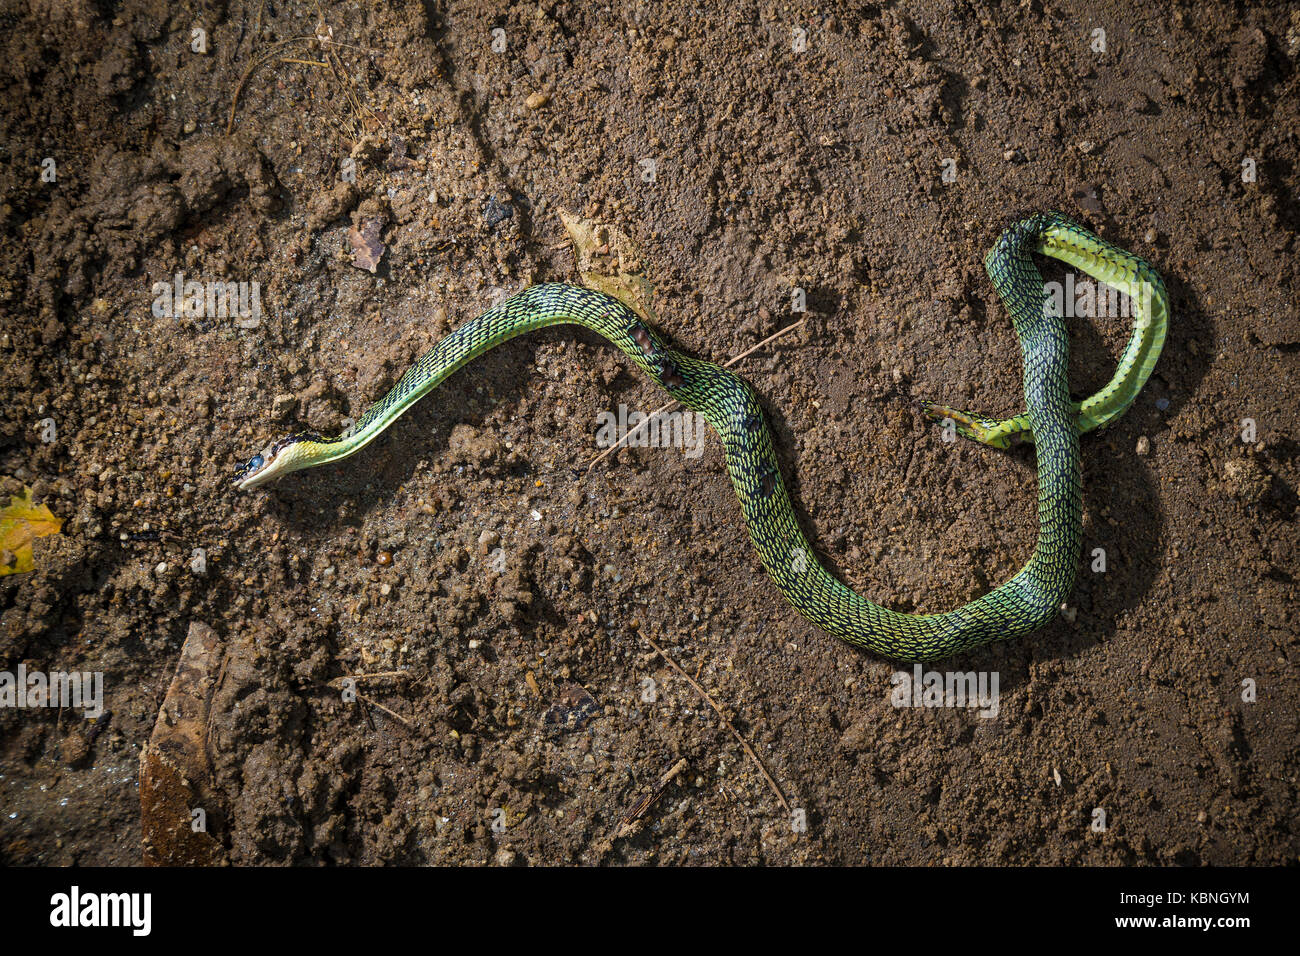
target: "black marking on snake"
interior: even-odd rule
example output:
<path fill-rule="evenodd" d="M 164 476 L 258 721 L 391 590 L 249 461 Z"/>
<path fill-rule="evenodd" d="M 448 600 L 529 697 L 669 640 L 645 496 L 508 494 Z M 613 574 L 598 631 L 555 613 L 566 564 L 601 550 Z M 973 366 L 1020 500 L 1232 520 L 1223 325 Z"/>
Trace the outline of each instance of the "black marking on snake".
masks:
<path fill-rule="evenodd" d="M 647 328 L 639 322 L 634 322 L 626 328 L 629 335 L 630 335 L 646 357 L 652 357 L 658 350 Z"/>
<path fill-rule="evenodd" d="M 327 444 L 340 441 L 342 437 L 326 437 L 314 432 L 304 431 L 284 437 L 273 444 L 270 451 L 270 457 L 274 458 L 277 453 L 289 445 L 302 441 L 308 441 Z"/>
<path fill-rule="evenodd" d="M 675 363 L 668 359 L 663 359 L 660 364 L 660 377 L 663 384 L 666 388 L 673 389 L 681 388 L 686 385 L 686 380 L 682 375 Z"/>
<path fill-rule="evenodd" d="M 247 462 L 236 469 L 234 475 L 234 479 L 237 484 L 246 475 L 263 467 L 265 460 L 263 456 L 259 454 L 254 456 Z"/>

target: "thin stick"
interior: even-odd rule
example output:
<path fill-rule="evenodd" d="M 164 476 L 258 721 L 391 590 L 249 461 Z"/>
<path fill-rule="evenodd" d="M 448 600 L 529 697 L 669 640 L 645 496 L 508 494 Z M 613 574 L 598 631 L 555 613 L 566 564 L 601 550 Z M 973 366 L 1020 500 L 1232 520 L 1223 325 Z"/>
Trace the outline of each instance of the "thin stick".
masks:
<path fill-rule="evenodd" d="M 339 688 L 341 682 L 348 679 L 354 679 L 358 680 L 369 679 L 376 679 L 390 677 L 411 677 L 410 672 L 405 670 L 396 670 L 392 671 L 365 673 L 361 673 L 346 675 L 333 679 L 329 682 L 331 687 Z"/>
<path fill-rule="evenodd" d="M 400 722 L 410 728 L 413 724 L 406 718 L 380 703 L 358 691 L 357 698 L 369 705 L 377 708 Z"/>
<path fill-rule="evenodd" d="M 781 329 L 757 343 L 753 346 L 724 363 L 724 367 L 730 367 L 772 341 L 805 324 L 806 317 Z"/>
<path fill-rule="evenodd" d="M 358 702 L 363 713 L 371 730 L 377 733 L 377 727 L 372 714 L 370 706 L 366 698 L 358 697 Z"/>
<path fill-rule="evenodd" d="M 751 746 L 728 719 L 720 707 L 696 681 L 686 672 L 651 638 L 645 634 L 640 634 L 668 664 L 684 678 L 711 707 L 722 722 L 737 740 L 755 764 L 775 794 L 782 807 L 790 814 L 791 809 L 779 786 L 769 773 L 761 760 Z"/>
<path fill-rule="evenodd" d="M 317 39 L 346 95 L 349 104 L 360 118 L 368 116 L 375 121 L 376 126 L 382 127 L 383 125 L 371 109 L 362 102 L 350 75 L 344 68 L 340 58 L 331 47 L 338 45 L 334 43 L 332 27 L 328 23 L 318 0 L 315 4 L 318 11 L 319 23 L 317 30 Z M 365 129 L 359 128 L 357 132 L 363 134 Z M 322 35 L 321 26 L 326 31 Z"/>
<path fill-rule="evenodd" d="M 591 460 L 588 464 L 585 473 L 589 473 L 595 465 L 627 443 L 634 436 L 647 426 L 661 414 L 680 404 L 675 400 L 667 403 L 653 411 L 613 445 Z M 806 318 L 781 329 L 724 363 L 724 368 L 728 368 L 774 340 L 801 326 L 806 322 Z"/>
<path fill-rule="evenodd" d="M 365 674 L 345 675 L 326 682 L 326 686 L 337 690 L 342 688 L 342 683 L 347 680 L 352 679 L 356 680 L 360 679 L 392 677 L 396 676 L 409 677 L 409 671 L 390 671 Z M 412 726 L 411 721 L 358 690 L 354 690 L 357 700 L 366 705 L 375 707 L 397 720 L 408 727 Z M 369 714 L 367 710 L 367 717 L 369 721 Z"/>
<path fill-rule="evenodd" d="M 639 828 L 646 813 L 665 793 L 668 785 L 688 766 L 688 761 L 683 757 L 675 763 L 669 770 L 662 775 L 654 790 L 640 798 L 627 813 L 623 819 L 615 838 L 626 837 Z"/>

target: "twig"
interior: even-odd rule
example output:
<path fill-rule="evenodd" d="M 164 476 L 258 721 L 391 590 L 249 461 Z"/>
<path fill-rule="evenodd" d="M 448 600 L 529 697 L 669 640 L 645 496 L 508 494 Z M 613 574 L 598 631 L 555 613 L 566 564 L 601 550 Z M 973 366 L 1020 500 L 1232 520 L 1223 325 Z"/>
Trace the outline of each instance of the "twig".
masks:
<path fill-rule="evenodd" d="M 357 115 L 363 120 L 367 116 L 374 121 L 377 128 L 384 125 L 371 109 L 362 102 L 350 74 L 344 67 L 333 47 L 341 45 L 334 41 L 332 28 L 328 23 L 318 0 L 315 4 L 318 12 L 317 40 L 328 62 L 344 90 L 347 101 Z M 364 133 L 364 128 L 359 128 L 358 133 Z"/>
<path fill-rule="evenodd" d="M 369 704 L 367 699 L 358 695 L 358 702 L 370 728 L 374 732 L 378 732 Z"/>
<path fill-rule="evenodd" d="M 356 92 L 355 85 L 333 48 L 337 47 L 360 50 L 373 57 L 374 52 L 335 40 L 319 3 L 317 3 L 318 17 L 317 32 L 313 35 L 295 36 L 273 43 L 259 55 L 254 57 L 248 68 L 238 81 L 233 95 L 226 128 L 227 135 L 232 135 L 239 100 L 250 78 L 261 67 L 275 60 L 296 64 L 330 68 L 342 88 L 348 104 L 359 115 L 368 115 L 378 123 L 378 119 L 372 110 L 363 103 Z M 304 43 L 315 44 L 326 57 L 324 62 L 279 57 L 274 51 L 289 44 Z M 260 33 L 261 9 L 258 10 L 259 26 L 256 33 Z M 356 131 L 344 131 L 355 137 Z M 257 38 L 255 33 L 254 46 Z"/>
<path fill-rule="evenodd" d="M 779 786 L 769 773 L 761 760 L 751 746 L 728 719 L 722 709 L 704 689 L 672 658 L 651 638 L 645 634 L 639 635 L 650 644 L 659 655 L 678 673 L 682 676 L 711 707 L 722 722 L 737 740 L 755 764 L 775 794 L 782 807 L 789 813 L 791 809 Z"/>
<path fill-rule="evenodd" d="M 594 466 L 624 445 L 634 436 L 647 426 L 661 414 L 680 404 L 675 400 L 667 403 L 654 410 L 613 445 L 591 460 L 588 464 L 585 473 L 589 473 Z M 774 340 L 801 326 L 806 322 L 806 318 L 781 329 L 757 343 L 753 346 L 728 360 L 722 367 L 728 368 Z"/>
<path fill-rule="evenodd" d="M 395 670 L 382 672 L 360 673 L 340 676 L 331 680 L 329 684 L 337 689 L 340 687 L 342 681 L 350 679 L 356 680 L 373 679 L 377 679 L 391 677 L 404 677 L 409 678 L 411 675 L 409 671 L 403 670 Z"/>
<path fill-rule="evenodd" d="M 337 690 L 342 688 L 342 683 L 347 680 L 376 679 L 390 677 L 411 677 L 408 671 L 393 671 L 344 675 L 326 682 L 326 686 Z M 411 721 L 382 704 L 353 688 L 352 692 L 362 704 L 372 706 L 382 711 L 408 727 L 412 727 Z M 366 714 L 373 730 L 374 726 L 367 709 Z"/>
<path fill-rule="evenodd" d="M 776 339 L 805 324 L 806 317 L 781 329 L 765 338 L 748 349 L 735 356 L 726 362 L 723 367 L 730 367 L 759 349 Z"/>
<path fill-rule="evenodd" d="M 624 817 L 614 838 L 626 837 L 638 829 L 645 814 L 664 794 L 668 786 L 688 765 L 688 761 L 684 757 L 663 774 L 654 790 L 642 796 L 632 807 Z"/>
<path fill-rule="evenodd" d="M 412 727 L 411 721 L 380 703 L 358 691 L 356 694 L 358 699 L 369 705 L 377 708 L 400 722 L 409 728 Z"/>

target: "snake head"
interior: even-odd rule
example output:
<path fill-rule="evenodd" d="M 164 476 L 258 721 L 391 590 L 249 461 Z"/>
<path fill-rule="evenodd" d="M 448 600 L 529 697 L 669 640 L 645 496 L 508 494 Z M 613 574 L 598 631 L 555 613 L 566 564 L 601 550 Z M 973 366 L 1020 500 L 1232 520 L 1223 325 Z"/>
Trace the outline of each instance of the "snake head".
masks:
<path fill-rule="evenodd" d="M 233 478 L 233 484 L 239 490 L 247 490 L 259 483 L 258 476 L 265 472 L 267 467 L 267 456 L 263 454 L 256 454 L 250 460 L 236 469 Z"/>
<path fill-rule="evenodd" d="M 245 491 L 257 487 L 283 475 L 310 466 L 313 462 L 310 452 L 315 446 L 337 440 L 326 439 L 314 433 L 302 432 L 282 438 L 235 470 L 233 483 L 237 490 Z"/>

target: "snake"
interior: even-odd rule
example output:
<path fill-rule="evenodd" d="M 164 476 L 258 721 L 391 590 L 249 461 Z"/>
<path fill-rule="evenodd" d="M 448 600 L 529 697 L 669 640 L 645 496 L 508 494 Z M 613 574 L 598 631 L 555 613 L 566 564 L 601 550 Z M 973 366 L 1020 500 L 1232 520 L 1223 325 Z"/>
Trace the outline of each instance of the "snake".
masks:
<path fill-rule="evenodd" d="M 984 259 L 985 269 L 1009 314 L 1022 353 L 1024 412 L 1004 420 L 924 400 L 919 411 L 965 437 L 997 449 L 1032 443 L 1036 459 L 1038 532 L 1034 551 L 1024 566 L 1004 584 L 950 611 L 906 614 L 876 604 L 851 589 L 826 568 L 801 528 L 779 466 L 774 442 L 758 392 L 739 375 L 712 362 L 678 351 L 638 313 L 618 299 L 593 289 L 555 282 L 533 285 L 504 300 L 443 337 L 344 433 L 334 438 L 301 431 L 275 441 L 236 470 L 233 483 L 240 490 L 252 489 L 292 472 L 345 459 L 369 445 L 414 404 L 463 367 L 502 343 L 535 330 L 566 323 L 586 328 L 610 342 L 682 406 L 700 414 L 722 442 L 725 463 L 751 542 L 772 581 L 791 606 L 824 631 L 890 660 L 916 662 L 936 660 L 995 641 L 1026 636 L 1058 616 L 1074 585 L 1082 539 L 1080 435 L 1112 422 L 1130 407 L 1151 373 L 1163 347 L 1169 318 L 1168 293 L 1158 273 L 1143 259 L 1108 242 L 1057 212 L 1037 212 L 1011 222 L 1001 233 Z M 1129 296 L 1134 320 L 1132 333 L 1111 380 L 1091 397 L 1073 402 L 1067 384 L 1069 343 L 1063 310 L 1055 307 L 1032 255 L 1052 257 Z"/>

